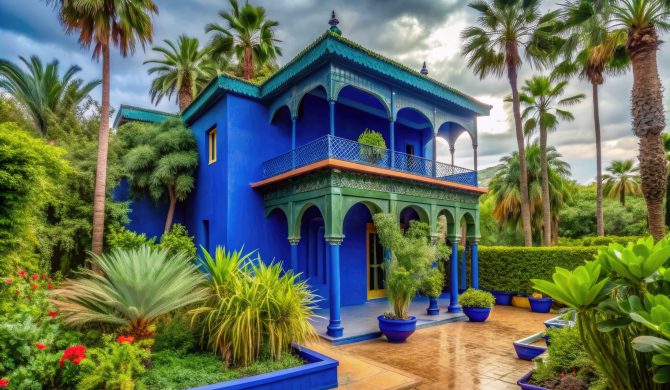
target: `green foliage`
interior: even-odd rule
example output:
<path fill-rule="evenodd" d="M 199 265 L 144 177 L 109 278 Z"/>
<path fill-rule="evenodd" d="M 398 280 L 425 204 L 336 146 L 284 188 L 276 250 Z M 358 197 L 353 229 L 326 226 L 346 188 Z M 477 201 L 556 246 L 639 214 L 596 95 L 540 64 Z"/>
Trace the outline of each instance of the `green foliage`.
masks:
<path fill-rule="evenodd" d="M 573 269 L 587 260 L 592 259 L 597 252 L 597 247 L 490 247 L 480 246 L 479 252 L 480 288 L 487 290 L 516 292 L 529 294 L 533 291 L 531 279 L 549 279 L 555 266 L 569 269 Z"/>
<path fill-rule="evenodd" d="M 438 287 L 426 285 L 428 279 L 434 278 L 433 264 L 440 254 L 445 252 L 439 250 L 438 245 L 431 244 L 428 234 L 429 228 L 420 222 L 412 221 L 408 230 L 404 235 L 401 230 L 395 216 L 390 214 L 375 214 L 373 218 L 377 233 L 383 246 L 391 250 L 392 258 L 385 264 L 386 270 L 386 284 L 389 300 L 392 306 L 394 318 L 405 319 L 409 317 L 408 311 L 410 303 L 416 294 L 423 286 L 426 291 L 431 290 L 433 294 Z"/>
<path fill-rule="evenodd" d="M 158 317 L 180 308 L 202 301 L 208 295 L 204 284 L 205 278 L 185 254 L 170 256 L 166 250 L 155 250 L 148 247 L 143 247 L 137 250 L 115 250 L 102 256 L 92 255 L 91 262 L 100 269 L 101 275 L 89 269 L 83 270 L 80 278 L 66 280 L 59 289 L 54 290 L 52 302 L 60 309 L 67 323 L 75 325 L 90 323 L 106 323 L 118 326 L 126 326 L 131 334 L 140 339 L 153 336 L 151 326 Z"/>
<path fill-rule="evenodd" d="M 366 128 L 365 131 L 360 134 L 357 141 L 362 145 L 360 148 L 360 156 L 362 160 L 371 163 L 377 163 L 385 157 L 387 147 L 384 139 L 381 133 Z"/>
<path fill-rule="evenodd" d="M 157 246 L 159 248 L 167 250 L 169 254 L 174 255 L 181 253 L 186 255 L 190 259 L 194 259 L 196 256 L 196 248 L 194 242 L 194 237 L 190 236 L 185 226 L 180 224 L 174 224 L 171 230 L 162 235 L 160 242 Z"/>
<path fill-rule="evenodd" d="M 144 246 L 155 247 L 155 238 L 148 239 L 145 233 L 137 234 L 136 232 L 129 230 L 122 226 L 112 226 L 106 236 L 107 246 L 110 248 L 125 250 L 136 250 Z"/>
<path fill-rule="evenodd" d="M 140 234 L 120 226 L 112 226 L 106 237 L 108 247 L 113 248 L 127 250 L 136 250 L 144 246 L 156 249 L 163 249 L 167 251 L 169 255 L 185 254 L 187 258 L 194 259 L 196 255 L 196 248 L 194 242 L 194 237 L 190 236 L 184 225 L 178 224 L 174 224 L 171 230 L 161 236 L 160 243 L 156 244 L 156 237 L 148 238 L 145 233 Z"/>
<path fill-rule="evenodd" d="M 208 300 L 202 306 L 191 311 L 194 323 L 201 319 L 204 323 L 203 338 L 207 340 L 213 351 L 232 364 L 246 366 L 259 359 L 264 348 L 272 359 L 277 359 L 291 349 L 291 343 L 304 343 L 316 338 L 316 333 L 309 321 L 315 306 L 316 298 L 308 288 L 307 284 L 290 271 L 284 273 L 279 263 L 265 264 L 259 257 L 251 258 L 252 253 L 242 255 L 242 251 L 230 252 L 218 247 L 213 258 L 205 251 L 204 267 L 211 276 L 211 293 Z"/>
<path fill-rule="evenodd" d="M 480 308 L 489 308 L 495 306 L 495 298 L 491 293 L 486 291 L 469 288 L 459 296 L 458 300 L 459 304 L 463 307 Z"/>
<path fill-rule="evenodd" d="M 604 196 L 620 200 L 621 205 L 625 205 L 625 199 L 627 195 L 642 195 L 640 183 L 639 168 L 635 166 L 635 161 L 631 159 L 629 160 L 614 160 L 606 170 L 610 173 L 603 176 L 604 185 L 603 190 Z"/>
<path fill-rule="evenodd" d="M 139 376 L 146 371 L 144 361 L 150 358 L 149 345 L 149 340 L 135 343 L 127 342 L 117 342 L 108 335 L 103 338 L 104 345 L 99 348 L 92 348 L 87 350 L 87 357 L 80 364 L 82 378 L 76 389 L 83 390 L 93 390 L 103 388 L 107 390 L 131 390 L 135 388 L 135 383 Z"/>
<path fill-rule="evenodd" d="M 157 329 L 152 352 L 168 351 L 173 354 L 182 355 L 187 353 L 196 351 L 198 344 L 198 337 L 191 328 L 188 316 L 184 313 L 178 311 L 173 315 L 160 319 L 157 323 Z"/>
<path fill-rule="evenodd" d="M 0 96 L 0 123 L 13 122 L 17 124 L 19 128 L 29 131 L 36 130 L 33 123 L 27 118 L 19 107 L 15 99 L 9 96 Z"/>

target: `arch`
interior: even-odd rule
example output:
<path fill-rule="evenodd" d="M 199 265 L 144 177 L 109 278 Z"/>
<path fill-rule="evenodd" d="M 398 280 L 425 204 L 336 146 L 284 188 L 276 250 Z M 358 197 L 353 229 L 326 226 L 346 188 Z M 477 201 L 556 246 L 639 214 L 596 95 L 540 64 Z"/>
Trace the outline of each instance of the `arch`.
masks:
<path fill-rule="evenodd" d="M 323 218 L 326 214 L 325 206 L 321 200 L 311 200 L 305 202 L 300 205 L 294 205 L 294 209 L 299 209 L 298 213 L 295 214 L 292 222 L 294 235 L 296 233 L 298 238 L 300 234 L 302 218 L 306 211 L 312 207 L 316 207 Z"/>
<path fill-rule="evenodd" d="M 459 228 L 464 222 L 466 226 L 466 234 L 467 238 L 471 238 L 478 237 L 479 231 L 478 226 L 478 222 L 476 216 L 476 212 L 469 210 L 461 210 L 460 215 L 458 220 L 458 224 Z"/>
<path fill-rule="evenodd" d="M 409 203 L 403 203 L 399 202 L 398 206 L 398 213 L 397 218 L 399 219 L 405 210 L 409 208 L 413 210 L 418 216 L 420 221 L 430 224 L 430 220 L 431 220 L 429 211 L 425 207 L 421 205 Z"/>
<path fill-rule="evenodd" d="M 270 122 L 271 124 L 275 122 L 275 120 L 279 114 L 283 111 L 287 111 L 289 119 L 289 123 L 292 116 L 291 109 L 289 105 L 287 104 L 283 104 L 276 107 L 272 107 L 272 111 L 273 110 L 270 114 Z"/>
<path fill-rule="evenodd" d="M 434 219 L 436 232 L 437 232 L 437 224 L 439 220 L 440 216 L 445 216 L 447 225 L 447 235 L 450 236 L 457 234 L 456 214 L 455 210 L 447 208 L 442 208 L 437 211 Z"/>
<path fill-rule="evenodd" d="M 420 107 L 410 106 L 406 106 L 397 110 L 394 116 L 394 120 L 407 125 L 416 129 L 433 129 L 433 122 L 431 119 L 432 113 L 428 112 Z M 419 119 L 423 122 L 418 122 Z"/>
<path fill-rule="evenodd" d="M 349 84 L 343 84 L 337 86 L 333 94 L 334 100 L 338 101 L 341 99 L 341 95 L 343 91 L 346 93 L 351 90 L 355 90 L 366 94 L 357 99 L 353 96 L 351 100 L 355 103 L 375 109 L 379 109 L 380 106 L 374 107 L 374 102 L 365 96 L 373 97 L 379 104 L 387 119 L 391 116 L 390 105 L 382 95 L 372 90 L 361 86 Z"/>
<path fill-rule="evenodd" d="M 388 212 L 388 202 L 383 200 L 375 199 L 363 199 L 352 197 L 345 197 L 343 204 L 343 218 L 345 218 L 350 209 L 358 204 L 362 204 L 366 206 L 372 215 L 379 213 Z"/>
<path fill-rule="evenodd" d="M 273 212 L 277 210 L 281 210 L 281 211 L 286 217 L 288 220 L 289 213 L 287 205 L 275 205 L 265 209 L 265 218 L 268 218 Z"/>
<path fill-rule="evenodd" d="M 476 143 L 475 139 L 472 133 L 461 123 L 454 121 L 446 121 L 439 126 L 436 133 L 438 137 L 442 137 L 448 142 L 450 146 L 453 146 L 463 133 L 467 133 L 473 145 Z"/>
<path fill-rule="evenodd" d="M 299 95 L 295 96 L 295 113 L 296 117 L 299 116 L 301 107 L 305 97 L 309 94 L 316 95 L 311 92 L 317 91 L 321 92 L 318 97 L 324 97 L 327 102 L 328 98 L 327 89 L 323 84 L 319 83 L 314 83 L 315 85 L 311 88 L 304 90 L 304 92 Z"/>

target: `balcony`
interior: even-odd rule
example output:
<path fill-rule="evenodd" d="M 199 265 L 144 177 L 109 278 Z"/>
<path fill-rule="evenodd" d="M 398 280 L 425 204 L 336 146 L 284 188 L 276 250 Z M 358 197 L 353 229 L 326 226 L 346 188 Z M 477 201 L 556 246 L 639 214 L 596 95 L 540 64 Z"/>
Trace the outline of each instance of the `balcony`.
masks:
<path fill-rule="evenodd" d="M 328 135 L 298 147 L 291 151 L 264 162 L 263 167 L 263 179 L 268 179 L 299 168 L 308 166 L 323 160 L 333 159 L 395 171 L 412 175 L 416 175 L 472 187 L 477 187 L 477 175 L 476 171 L 415 156 L 391 150 L 364 145 L 351 140 Z"/>

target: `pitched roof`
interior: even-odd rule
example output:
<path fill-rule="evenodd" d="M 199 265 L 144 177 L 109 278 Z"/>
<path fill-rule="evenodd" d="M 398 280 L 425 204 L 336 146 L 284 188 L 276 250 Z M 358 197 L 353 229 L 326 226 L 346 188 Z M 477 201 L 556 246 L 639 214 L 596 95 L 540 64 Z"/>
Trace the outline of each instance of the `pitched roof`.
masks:
<path fill-rule="evenodd" d="M 128 122 L 135 121 L 150 123 L 159 123 L 170 117 L 174 116 L 176 115 L 160 111 L 148 109 L 127 105 L 121 105 L 114 121 L 113 127 L 116 128 Z"/>

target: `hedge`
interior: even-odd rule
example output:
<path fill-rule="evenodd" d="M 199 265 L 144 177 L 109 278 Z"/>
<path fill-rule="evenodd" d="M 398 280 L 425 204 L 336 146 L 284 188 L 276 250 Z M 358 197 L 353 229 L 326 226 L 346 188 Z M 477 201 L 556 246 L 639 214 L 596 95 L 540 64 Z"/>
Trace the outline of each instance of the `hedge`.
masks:
<path fill-rule="evenodd" d="M 532 286 L 531 279 L 550 279 L 557 266 L 569 269 L 573 269 L 588 260 L 592 260 L 597 253 L 598 247 L 594 246 L 584 247 L 567 247 L 563 246 L 547 247 L 485 247 L 479 247 L 479 278 L 480 288 L 486 290 L 515 292 L 528 294 L 532 292 Z"/>
<path fill-rule="evenodd" d="M 636 241 L 642 237 L 638 236 L 588 236 L 576 239 L 562 238 L 559 239 L 559 245 L 564 246 L 604 246 L 608 245 L 612 243 L 617 243 L 623 245 Z"/>

